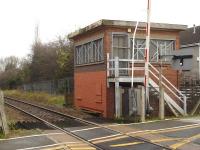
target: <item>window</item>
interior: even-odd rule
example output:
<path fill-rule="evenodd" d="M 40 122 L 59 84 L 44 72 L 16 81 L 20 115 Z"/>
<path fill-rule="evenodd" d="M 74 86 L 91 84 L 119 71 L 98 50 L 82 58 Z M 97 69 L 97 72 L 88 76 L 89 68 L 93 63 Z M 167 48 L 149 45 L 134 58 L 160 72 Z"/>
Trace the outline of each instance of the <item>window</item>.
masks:
<path fill-rule="evenodd" d="M 92 41 L 89 42 L 75 47 L 75 64 L 77 65 L 81 65 L 95 63 L 102 62 L 104 60 L 103 49 L 103 39 L 101 39 L 103 38 Z"/>
<path fill-rule="evenodd" d="M 146 41 L 145 39 L 135 39 L 135 45 L 134 49 L 135 47 L 134 52 L 134 59 L 137 60 L 144 60 L 145 51 Z M 133 47 L 132 43 L 133 45 L 132 40 L 134 39 L 130 39 L 131 43 L 130 41 L 131 45 L 130 43 L 131 53 L 131 59 L 132 57 L 132 47 Z"/>
<path fill-rule="evenodd" d="M 163 40 L 151 39 L 150 42 L 150 49 L 149 51 L 150 61 L 158 61 L 159 59 L 159 52 L 162 57 L 162 60 L 165 61 L 169 61 L 169 57 L 167 56 L 171 55 L 173 50 L 175 50 L 175 41 L 173 40 Z M 146 40 L 144 39 L 135 39 L 135 51 L 134 56 L 135 60 L 144 60 L 145 50 Z M 130 39 L 130 47 L 132 51 L 132 39 Z M 132 58 L 132 55 L 131 56 Z"/>
<path fill-rule="evenodd" d="M 159 58 L 159 52 L 162 57 L 160 58 L 164 61 L 170 61 L 170 57 L 167 56 L 171 55 L 173 50 L 175 50 L 175 41 L 171 40 L 156 40 L 152 39 L 150 43 L 150 60 L 153 61 L 157 61 L 159 60 L 158 56 Z"/>
<path fill-rule="evenodd" d="M 124 58 L 125 59 L 129 58 L 128 57 L 128 48 L 129 50 L 128 45 L 128 35 L 126 34 L 113 34 L 113 45 L 112 43 L 113 51 L 113 58 L 117 56 L 122 59 Z"/>
<path fill-rule="evenodd" d="M 112 56 L 113 58 L 118 57 L 120 58 L 118 59 L 128 59 L 129 57 L 129 53 L 130 49 L 129 51 L 128 35 L 126 34 L 116 34 L 118 33 L 114 34 L 113 33 L 112 49 L 112 53 L 113 51 Z M 128 66 L 128 62 L 120 61 L 119 64 L 119 68 L 127 68 Z M 128 75 L 128 70 L 120 70 L 119 73 L 121 75 Z"/>

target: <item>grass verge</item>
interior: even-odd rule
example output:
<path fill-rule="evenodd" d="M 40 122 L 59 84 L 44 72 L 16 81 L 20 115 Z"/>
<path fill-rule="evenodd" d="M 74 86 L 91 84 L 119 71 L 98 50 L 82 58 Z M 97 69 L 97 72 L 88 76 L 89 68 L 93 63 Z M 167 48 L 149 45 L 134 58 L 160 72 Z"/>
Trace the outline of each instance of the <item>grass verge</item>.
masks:
<path fill-rule="evenodd" d="M 16 98 L 20 99 L 33 101 L 46 104 L 49 105 L 63 106 L 64 102 L 65 104 L 64 97 L 63 95 L 52 95 L 42 92 L 25 92 L 21 90 L 5 90 L 4 93 L 5 96 Z"/>
<path fill-rule="evenodd" d="M 0 134 L 0 139 L 4 139 L 18 137 L 32 135 L 41 134 L 42 132 L 42 130 L 38 129 L 32 129 L 28 130 L 24 129 L 10 129 L 8 134 L 6 135 L 4 135 L 1 131 Z"/>

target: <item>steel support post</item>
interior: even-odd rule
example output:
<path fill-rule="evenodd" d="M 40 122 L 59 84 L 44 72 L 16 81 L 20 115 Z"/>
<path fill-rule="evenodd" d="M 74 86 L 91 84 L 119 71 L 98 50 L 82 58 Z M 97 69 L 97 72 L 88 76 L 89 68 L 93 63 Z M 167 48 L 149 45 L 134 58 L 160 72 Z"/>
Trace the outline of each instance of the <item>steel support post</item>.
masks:
<path fill-rule="evenodd" d="M 140 88 L 140 101 L 141 99 L 140 106 L 140 120 L 141 122 L 145 122 L 145 101 L 144 92 L 145 94 L 144 86 L 140 86 L 139 90 Z"/>
<path fill-rule="evenodd" d="M 159 51 L 158 49 L 158 59 L 160 64 L 159 71 L 159 119 L 163 120 L 165 117 L 164 102 L 164 88 L 162 84 L 163 84 L 162 81 L 162 61 L 161 54 L 161 50 Z"/>
<path fill-rule="evenodd" d="M 148 111 L 149 107 L 149 49 L 150 45 L 149 47 L 150 41 L 150 21 L 151 5 L 151 0 L 148 0 L 147 11 L 147 19 L 146 34 L 146 41 L 145 56 L 145 79 L 144 83 L 145 87 L 145 96 L 146 108 Z"/>
<path fill-rule="evenodd" d="M 121 116 L 121 92 L 120 88 L 119 83 L 117 80 L 115 83 L 115 116 L 116 118 L 120 118 Z"/>
<path fill-rule="evenodd" d="M 119 77 L 119 57 L 115 57 L 115 116 L 116 118 L 120 118 L 121 116 L 121 92 L 118 79 Z"/>
<path fill-rule="evenodd" d="M 160 90 L 159 97 L 159 119 L 163 120 L 165 118 L 165 114 L 164 111 L 165 113 L 164 104 L 164 89 L 161 85 L 159 92 Z"/>
<path fill-rule="evenodd" d="M 187 100 L 186 96 L 183 97 L 184 103 L 184 114 L 186 117 L 187 113 Z"/>
<path fill-rule="evenodd" d="M 110 69 L 109 71 L 110 67 L 110 64 L 109 59 L 110 61 L 109 54 L 108 52 L 107 54 L 107 88 L 109 88 L 109 83 L 108 79 L 110 76 Z M 112 68 L 112 67 L 111 66 L 111 68 Z"/>

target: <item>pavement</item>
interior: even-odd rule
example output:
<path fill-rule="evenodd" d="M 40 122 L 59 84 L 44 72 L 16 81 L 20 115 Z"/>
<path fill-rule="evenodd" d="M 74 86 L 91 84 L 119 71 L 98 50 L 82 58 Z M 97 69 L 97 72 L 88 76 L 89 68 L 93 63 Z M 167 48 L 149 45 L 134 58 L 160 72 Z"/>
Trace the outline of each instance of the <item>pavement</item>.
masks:
<path fill-rule="evenodd" d="M 53 131 L 53 133 L 51 129 L 51 131 L 46 131 L 42 134 L 36 135 L 26 136 L 13 138 L 7 139 L 0 139 L 0 150 L 60 150 L 64 149 L 67 150 L 71 150 L 72 148 L 78 150 L 82 150 L 82 147 L 88 148 L 88 150 L 94 150 L 94 148 L 83 142 L 71 136 L 66 134 L 59 131 Z"/>
<path fill-rule="evenodd" d="M 200 150 L 200 117 L 195 118 L 179 119 L 173 119 L 161 121 L 153 121 L 142 123 L 118 124 L 101 124 L 104 126 L 113 130 L 93 126 L 83 127 L 71 127 L 66 129 L 94 144 L 106 150 L 163 150 L 166 149 L 158 145 L 166 146 L 171 149 L 184 150 Z M 26 137 L 22 137 L 4 140 L 0 140 L 0 150 L 15 150 L 13 149 L 33 150 L 31 149 L 38 150 L 40 149 L 45 150 L 63 149 L 86 150 L 92 150 L 96 149 L 89 145 L 78 140 L 73 137 L 57 131 L 52 134 L 52 130 L 50 134 L 49 132 L 39 135 L 30 136 Z"/>

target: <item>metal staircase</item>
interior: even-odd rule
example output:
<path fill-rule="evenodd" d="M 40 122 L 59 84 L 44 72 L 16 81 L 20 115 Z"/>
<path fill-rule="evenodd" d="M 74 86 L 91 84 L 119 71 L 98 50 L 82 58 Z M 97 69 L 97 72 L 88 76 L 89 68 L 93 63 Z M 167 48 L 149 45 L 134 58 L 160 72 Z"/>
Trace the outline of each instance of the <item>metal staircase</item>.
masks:
<path fill-rule="evenodd" d="M 162 80 L 160 81 L 164 89 L 164 97 L 165 101 L 174 114 L 175 115 L 177 116 L 182 115 L 184 116 L 187 115 L 187 111 L 186 96 L 179 90 L 168 80 L 162 75 L 162 79 L 159 79 L 159 72 L 154 66 L 149 63 L 149 69 L 150 77 L 149 82 L 150 86 L 152 86 L 158 93 L 159 91 L 159 80 Z"/>
<path fill-rule="evenodd" d="M 107 54 L 107 85 L 109 88 L 109 83 L 112 82 L 120 82 L 133 83 L 131 82 L 138 83 L 144 83 L 144 69 L 145 71 L 144 65 L 144 61 L 134 61 L 137 63 L 132 63 L 132 59 L 120 59 L 116 56 L 115 59 L 109 59 L 109 54 Z M 186 96 L 178 89 L 166 78 L 162 75 L 161 76 L 161 81 L 159 77 L 159 72 L 152 64 L 148 63 L 149 73 L 149 83 L 151 87 L 153 87 L 159 94 L 159 79 L 161 82 L 162 86 L 164 89 L 164 99 L 166 103 L 169 107 L 175 116 L 183 115 L 183 116 L 187 115 L 187 109 Z M 120 66 L 120 62 L 125 62 L 128 64 L 125 68 Z M 136 75 L 136 74 L 132 75 L 133 71 L 136 72 L 140 72 L 140 76 Z M 125 70 L 127 74 L 125 75 L 121 72 L 125 72 Z M 134 78 L 132 80 L 131 74 Z M 131 66 L 134 65 L 134 67 Z"/>

